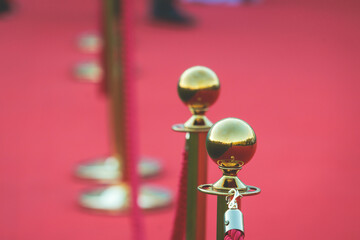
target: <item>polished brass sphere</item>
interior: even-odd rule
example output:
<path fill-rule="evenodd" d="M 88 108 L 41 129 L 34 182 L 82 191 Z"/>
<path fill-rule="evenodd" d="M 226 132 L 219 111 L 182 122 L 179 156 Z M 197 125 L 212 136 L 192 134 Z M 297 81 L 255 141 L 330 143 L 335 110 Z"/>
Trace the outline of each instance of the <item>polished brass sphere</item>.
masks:
<path fill-rule="evenodd" d="M 195 66 L 188 69 L 182 74 L 178 83 L 178 93 L 182 101 L 192 110 L 194 110 L 194 114 L 197 114 L 197 111 L 201 112 L 206 111 L 208 107 L 212 105 L 217 99 L 219 94 L 220 85 L 219 80 L 216 74 L 210 69 L 206 67 L 200 66 Z"/>
<path fill-rule="evenodd" d="M 219 166 L 224 167 L 240 167 L 244 165 L 250 161 L 255 152 L 257 143 L 255 133 L 249 124 L 242 120 L 235 118 L 226 118 L 219 121 L 212 126 L 208 133 L 206 143 L 206 147 L 209 155 Z"/>

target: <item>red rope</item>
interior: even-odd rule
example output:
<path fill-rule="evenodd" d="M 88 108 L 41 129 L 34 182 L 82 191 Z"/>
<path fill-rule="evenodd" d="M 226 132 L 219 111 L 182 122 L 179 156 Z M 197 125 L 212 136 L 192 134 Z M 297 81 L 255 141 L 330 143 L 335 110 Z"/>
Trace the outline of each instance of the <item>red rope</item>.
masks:
<path fill-rule="evenodd" d="M 244 234 L 240 231 L 235 229 L 233 230 L 229 230 L 225 235 L 225 236 L 224 240 L 243 240 L 244 238 Z"/>
<path fill-rule="evenodd" d="M 183 160 L 181 173 L 179 187 L 177 203 L 177 207 L 176 210 L 174 223 L 171 238 L 171 240 L 183 240 L 185 235 L 186 221 L 186 211 L 187 189 L 187 176 L 188 156 L 188 152 L 185 150 L 183 154 Z"/>
<path fill-rule="evenodd" d="M 128 161 L 127 168 L 129 175 L 131 191 L 131 223 L 133 236 L 132 239 L 137 240 L 145 240 L 143 229 L 143 219 L 137 202 L 138 198 L 139 185 L 138 180 L 138 174 L 136 168 L 139 157 L 137 146 L 138 146 L 137 141 L 138 134 L 137 133 L 136 98 L 136 92 L 135 79 L 133 75 L 134 71 L 132 49 L 133 38 L 132 31 L 133 13 L 132 0 L 122 0 L 120 3 L 121 14 L 123 15 L 123 28 L 119 30 L 123 32 L 123 49 L 122 47 L 123 52 L 124 76 L 125 113 L 126 135 L 126 160 Z"/>

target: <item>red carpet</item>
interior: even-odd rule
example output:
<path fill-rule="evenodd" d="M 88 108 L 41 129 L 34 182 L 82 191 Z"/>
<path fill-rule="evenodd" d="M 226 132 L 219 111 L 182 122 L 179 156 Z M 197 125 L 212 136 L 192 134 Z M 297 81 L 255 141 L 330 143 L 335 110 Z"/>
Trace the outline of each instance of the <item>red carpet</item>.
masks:
<path fill-rule="evenodd" d="M 170 131 L 172 124 L 186 121 L 191 114 L 177 97 L 176 86 L 178 78 L 185 69 L 194 65 L 204 65 L 213 69 L 219 76 L 222 86 L 219 100 L 210 110 L 208 116 L 213 122 L 231 116 L 246 120 L 254 129 L 258 138 L 258 148 L 254 158 L 239 175 L 245 183 L 261 187 L 263 191 L 261 195 L 245 199 L 242 204 L 246 227 L 246 239 L 258 240 L 271 239 L 283 240 L 318 239 L 360 239 L 358 220 L 360 216 L 359 193 L 356 188 L 359 183 L 360 130 L 359 95 L 360 88 L 359 47 L 360 4 L 357 0 L 339 1 L 269 0 L 260 5 L 235 7 L 191 5 L 186 7 L 198 20 L 198 26 L 192 29 L 172 28 L 149 24 L 145 18 L 144 2 L 137 5 L 136 49 L 139 128 L 141 154 L 162 158 L 165 168 L 164 175 L 150 182 L 177 190 L 185 135 Z M 75 39 L 81 33 L 97 26 L 97 1 L 67 1 L 23 0 L 17 2 L 16 13 L 0 21 L 0 240 L 62 240 L 66 239 L 91 240 L 130 239 L 129 217 L 108 217 L 88 214 L 76 206 L 78 192 L 91 185 L 72 178 L 72 171 L 78 161 L 109 153 L 106 100 L 101 95 L 97 85 L 76 83 L 72 78 L 71 71 L 76 62 L 92 57 L 77 51 Z M 144 214 L 147 239 L 169 239 L 174 213 L 173 209 Z M 210 196 L 208 202 L 208 239 L 215 239 L 215 197 Z M 220 172 L 212 161 L 209 165 L 209 183 L 219 179 Z"/>

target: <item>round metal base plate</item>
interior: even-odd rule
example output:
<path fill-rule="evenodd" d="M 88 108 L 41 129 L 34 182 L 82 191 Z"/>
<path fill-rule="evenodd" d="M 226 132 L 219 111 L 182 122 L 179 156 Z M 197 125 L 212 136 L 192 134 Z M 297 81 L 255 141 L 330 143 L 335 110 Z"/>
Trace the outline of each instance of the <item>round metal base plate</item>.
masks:
<path fill-rule="evenodd" d="M 205 126 L 207 127 L 191 128 L 185 127 L 184 124 L 176 124 L 172 126 L 172 130 L 178 132 L 208 132 L 210 128 L 211 127 Z"/>
<path fill-rule="evenodd" d="M 80 178 L 88 180 L 92 180 L 104 183 L 111 183 L 121 178 L 121 166 L 115 157 L 104 157 L 88 162 L 79 165 L 76 170 L 76 176 Z M 144 157 L 140 159 L 138 166 L 138 171 L 139 175 L 143 178 L 147 178 L 155 176 L 160 173 L 162 168 L 159 162 L 153 159 Z"/>
<path fill-rule="evenodd" d="M 81 35 L 78 40 L 78 45 L 81 51 L 88 53 L 99 53 L 102 46 L 102 42 L 100 36 L 96 33 L 85 33 Z"/>
<path fill-rule="evenodd" d="M 229 195 L 229 190 L 231 189 L 215 189 L 212 184 L 206 184 L 198 186 L 198 190 L 202 192 L 207 194 L 218 195 L 226 196 Z M 238 192 L 243 196 L 247 196 L 259 194 L 261 190 L 260 188 L 252 186 L 247 186 L 247 190 L 244 192 Z"/>
<path fill-rule="evenodd" d="M 79 202 L 81 206 L 87 209 L 92 210 L 103 213 L 114 214 L 120 214 L 128 210 L 130 206 L 130 190 L 128 185 L 124 183 L 120 184 L 114 185 L 97 189 L 87 192 L 83 193 L 80 197 Z M 157 209 L 166 207 L 170 205 L 172 201 L 172 196 L 170 192 L 162 188 L 154 187 L 147 185 L 140 187 L 138 198 L 138 204 L 141 209 L 146 210 Z"/>
<path fill-rule="evenodd" d="M 88 62 L 84 62 L 78 63 L 75 67 L 74 74 L 76 78 L 80 81 L 85 82 L 91 82 L 95 83 L 100 81 L 102 74 L 102 69 L 99 64 L 95 61 L 90 61 Z"/>

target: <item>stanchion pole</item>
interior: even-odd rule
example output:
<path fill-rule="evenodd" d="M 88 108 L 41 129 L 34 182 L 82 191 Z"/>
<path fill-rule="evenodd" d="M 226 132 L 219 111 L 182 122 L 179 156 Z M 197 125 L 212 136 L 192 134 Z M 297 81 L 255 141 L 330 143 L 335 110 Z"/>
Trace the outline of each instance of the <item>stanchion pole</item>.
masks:
<path fill-rule="evenodd" d="M 219 240 L 219 239 L 223 240 L 224 238 L 224 215 L 227 209 L 227 203 L 224 196 L 217 196 L 217 224 L 216 239 Z"/>
<path fill-rule="evenodd" d="M 222 171 L 223 175 L 216 183 L 199 185 L 198 190 L 204 193 L 209 194 L 217 195 L 217 240 L 223 240 L 225 232 L 224 229 L 224 213 L 228 210 L 225 196 L 228 196 L 231 189 L 238 191 L 243 196 L 248 196 L 260 193 L 260 189 L 256 187 L 246 185 L 237 177 L 237 173 L 241 170 L 244 165 L 249 162 L 255 153 L 257 140 L 255 133 L 251 127 L 245 121 L 235 118 L 226 118 L 214 124 L 208 133 L 206 141 L 206 148 L 209 155 Z M 239 209 L 240 207 L 240 199 L 237 199 Z"/>
<path fill-rule="evenodd" d="M 112 183 L 118 179 L 123 177 L 122 175 L 126 167 L 122 156 L 124 141 L 124 130 L 119 128 L 124 128 L 124 120 L 121 118 L 126 114 L 124 105 L 126 101 L 123 90 L 125 92 L 123 71 L 124 65 L 120 55 L 124 47 L 124 36 L 122 36 L 123 29 L 121 11 L 119 7 L 121 2 L 118 0 L 101 0 L 102 13 L 101 14 L 103 46 L 102 53 L 102 66 L 98 68 L 103 69 L 103 77 L 101 83 L 101 90 L 108 97 L 110 106 L 110 117 L 111 121 L 110 126 L 112 137 L 111 141 L 112 145 L 112 156 L 99 158 L 94 160 L 87 161 L 79 165 L 76 170 L 76 176 L 82 179 L 95 181 L 103 183 Z M 155 159 L 149 158 L 141 158 L 137 167 L 140 177 L 146 178 L 158 175 L 161 170 L 161 163 Z"/>
<path fill-rule="evenodd" d="M 121 21 L 119 7 L 119 0 L 104 0 L 104 10 L 103 14 L 105 15 L 105 40 L 106 42 L 104 50 L 104 67 L 107 74 L 106 80 L 107 78 L 105 89 L 109 96 L 110 114 L 110 123 L 112 136 L 113 150 L 114 155 L 119 162 L 121 167 L 122 182 L 128 182 L 126 154 L 126 134 L 125 129 L 126 123 L 125 116 L 126 112 L 125 105 L 125 101 L 124 66 L 123 57 L 122 57 L 124 45 L 120 30 L 120 25 Z"/>
<path fill-rule="evenodd" d="M 218 98 L 220 85 L 218 78 L 213 71 L 205 67 L 199 66 L 195 66 L 185 71 L 181 76 L 178 85 L 178 92 L 181 99 L 189 108 L 193 116 L 184 124 L 178 124 L 173 126 L 172 130 L 179 132 L 185 132 L 189 134 L 189 139 L 187 140 L 188 156 L 188 166 L 186 214 L 186 240 L 205 240 L 206 212 L 206 200 L 205 196 L 197 192 L 197 185 L 207 182 L 207 156 L 205 146 L 206 135 L 212 124 L 207 118 L 205 114 L 208 109 Z"/>
<path fill-rule="evenodd" d="M 186 239 L 205 239 L 204 233 L 199 231 L 199 229 L 205 229 L 206 222 L 204 218 L 206 211 L 206 199 L 204 195 L 200 195 L 196 190 L 198 185 L 207 181 L 207 155 L 205 149 L 205 144 L 206 132 L 189 132 L 190 134 L 188 143 L 189 151 L 188 163 L 187 200 L 187 210 L 186 233 Z"/>
<path fill-rule="evenodd" d="M 129 160 L 134 161 L 137 155 L 134 149 L 136 143 L 128 128 L 135 119 L 129 119 L 129 101 L 133 100 L 128 97 L 133 93 L 125 92 L 133 89 L 127 89 L 132 83 L 128 82 L 134 80 L 128 78 L 129 72 L 125 71 L 132 71 L 131 67 L 127 61 L 125 65 L 125 50 L 128 37 L 123 34 L 125 30 L 124 23 L 124 15 L 125 8 L 119 0 L 104 0 L 104 13 L 107 26 L 105 32 L 106 40 L 104 45 L 106 58 L 106 66 L 109 101 L 110 118 L 112 129 L 113 150 L 114 156 L 119 165 L 119 175 L 110 182 L 110 185 L 83 193 L 80 198 L 80 204 L 85 208 L 105 213 L 116 214 L 121 213 L 130 208 L 130 204 L 135 202 L 143 209 L 152 209 L 166 207 L 172 202 L 171 192 L 163 188 L 148 186 L 141 186 L 139 194 L 133 194 L 136 189 L 131 189 L 130 178 L 135 176 L 129 174 Z"/>

